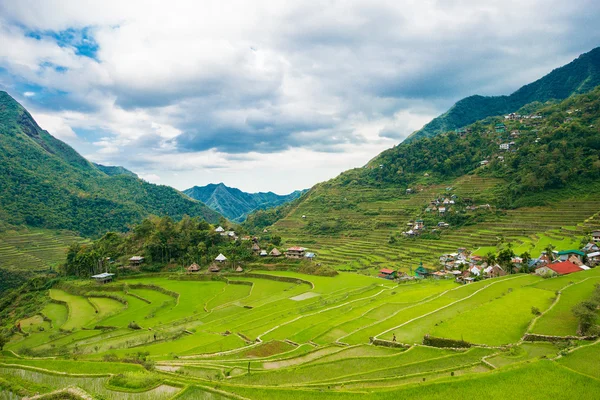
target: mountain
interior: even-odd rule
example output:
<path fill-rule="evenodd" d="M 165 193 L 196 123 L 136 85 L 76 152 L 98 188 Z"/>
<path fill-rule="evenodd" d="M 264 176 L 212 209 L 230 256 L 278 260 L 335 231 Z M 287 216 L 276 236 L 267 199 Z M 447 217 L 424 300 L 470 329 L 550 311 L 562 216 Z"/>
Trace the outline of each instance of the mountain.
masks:
<path fill-rule="evenodd" d="M 587 93 L 574 96 L 555 104 L 531 104 L 524 108 L 529 114 L 512 120 L 502 116 L 490 117 L 467 126 L 464 133 L 450 132 L 401 144 L 383 152 L 363 167 L 350 170 L 329 181 L 316 185 L 300 198 L 284 206 L 250 215 L 245 224 L 248 229 L 258 233 L 268 226 L 269 234 L 281 236 L 286 246 L 299 245 L 316 252 L 320 263 L 343 270 L 367 270 L 372 273 L 383 267 L 407 271 L 418 266 L 421 261 L 429 265 L 437 265 L 437 258 L 444 253 L 452 253 L 462 246 L 483 255 L 501 250 L 510 242 L 517 254 L 528 252 L 535 257 L 550 243 L 562 249 L 579 248 L 582 240 L 588 240 L 591 231 L 600 227 L 600 86 Z M 402 234 L 411 230 L 420 218 L 428 229 L 421 235 Z M 453 202 L 446 205 L 435 203 L 445 200 Z"/>
<path fill-rule="evenodd" d="M 137 174 L 136 174 L 121 166 L 107 166 L 95 163 L 93 163 L 94 166 L 101 171 L 110 176 L 125 175 L 133 177 L 138 178 Z"/>
<path fill-rule="evenodd" d="M 228 187 L 222 183 L 217 184 L 211 184 L 201 187 L 195 186 L 182 192 L 192 198 L 201 201 L 213 210 L 218 212 L 232 221 L 237 222 L 243 222 L 246 218 L 248 214 L 257 210 L 262 210 L 278 206 L 298 198 L 305 192 L 298 190 L 286 195 L 278 195 L 272 192 L 247 193 L 235 188 Z"/>
<path fill-rule="evenodd" d="M 168 215 L 176 219 L 184 215 L 199 216 L 210 222 L 218 222 L 220 215 L 199 202 L 191 199 L 171 187 L 147 183 L 124 169 L 97 167 L 81 156 L 72 148 L 40 128 L 29 113 L 5 91 L 0 93 L 0 220 L 10 224 L 55 229 L 67 229 L 79 232 L 84 235 L 97 235 L 109 230 L 124 231 L 132 224 L 151 214 Z"/>
<path fill-rule="evenodd" d="M 573 95 L 588 92 L 600 84 L 600 46 L 580 56 L 569 64 L 554 70 L 540 79 L 519 89 L 515 92 L 508 96 L 495 96 L 491 97 L 475 95 L 462 99 L 455 104 L 446 112 L 425 125 L 422 129 L 411 134 L 405 141 L 409 142 L 421 138 L 434 136 L 440 133 L 460 128 L 490 116 L 506 114 L 516 111 L 527 104 L 538 102 L 544 103 L 551 100 L 563 100 Z"/>

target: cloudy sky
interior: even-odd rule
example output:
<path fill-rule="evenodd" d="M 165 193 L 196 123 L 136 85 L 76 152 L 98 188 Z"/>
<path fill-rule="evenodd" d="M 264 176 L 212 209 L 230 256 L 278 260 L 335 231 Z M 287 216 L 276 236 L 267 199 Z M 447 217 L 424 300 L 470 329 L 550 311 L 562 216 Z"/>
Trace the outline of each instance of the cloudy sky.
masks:
<path fill-rule="evenodd" d="M 194 185 L 222 182 L 249 191 L 290 192 L 333 177 L 344 170 L 362 165 L 383 150 L 398 143 L 461 98 L 471 94 L 507 94 L 600 45 L 600 2 L 595 0 L 561 1 L 552 0 L 342 1 L 170 1 L 0 0 L 0 86 L 28 108 L 41 126 L 94 162 L 125 166 L 147 180 L 184 189 Z"/>

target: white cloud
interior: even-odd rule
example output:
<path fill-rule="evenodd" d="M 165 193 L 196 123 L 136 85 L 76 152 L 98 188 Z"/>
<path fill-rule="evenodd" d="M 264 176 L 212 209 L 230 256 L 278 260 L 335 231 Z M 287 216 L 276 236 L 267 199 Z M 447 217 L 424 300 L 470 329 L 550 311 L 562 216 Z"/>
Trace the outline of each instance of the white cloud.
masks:
<path fill-rule="evenodd" d="M 347 168 L 362 165 L 379 152 L 395 144 L 462 97 L 471 94 L 503 94 L 533 80 L 597 45 L 600 35 L 596 27 L 600 8 L 596 1 L 533 0 L 525 3 L 516 0 L 464 1 L 354 1 L 319 3 L 299 1 L 229 1 L 217 2 L 140 0 L 99 2 L 75 0 L 0 0 L 0 42 L 11 44 L 0 48 L 0 67 L 6 71 L 0 80 L 19 90 L 41 126 L 89 156 L 93 161 L 126 166 L 141 174 L 181 188 L 211 181 L 222 181 L 251 190 L 289 191 L 333 176 Z M 44 33 L 86 28 L 98 47 L 94 58 L 80 54 L 75 44 L 58 43 L 55 37 Z"/>

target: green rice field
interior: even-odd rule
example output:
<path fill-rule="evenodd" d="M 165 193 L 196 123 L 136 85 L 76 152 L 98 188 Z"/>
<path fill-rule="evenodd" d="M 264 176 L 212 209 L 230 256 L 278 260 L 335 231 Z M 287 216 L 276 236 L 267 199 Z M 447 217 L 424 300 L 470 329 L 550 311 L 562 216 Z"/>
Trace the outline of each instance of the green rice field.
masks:
<path fill-rule="evenodd" d="M 600 278 L 600 270 L 594 269 L 563 277 L 547 279 L 533 275 L 518 274 L 462 285 L 449 280 L 428 280 L 399 283 L 353 273 L 341 273 L 335 277 L 309 276 L 287 271 L 258 272 L 258 276 L 237 275 L 231 284 L 226 275 L 211 281 L 179 274 L 123 279 L 104 285 L 92 285 L 82 279 L 49 290 L 51 300 L 39 313 L 20 321 L 23 333 L 15 333 L 0 355 L 0 392 L 11 398 L 54 393 L 68 387 L 77 387 L 77 395 L 103 399 L 285 399 L 408 398 L 443 399 L 486 397 L 500 400 L 507 393 L 533 399 L 559 398 L 594 399 L 600 391 L 600 373 L 597 366 L 598 344 L 593 342 L 522 342 L 528 332 L 558 335 L 574 335 L 574 321 L 568 316 L 572 305 L 589 295 Z M 445 348 L 422 345 L 425 336 L 473 343 L 470 348 Z M 577 392 L 563 391 L 559 386 L 577 385 Z M 541 317 L 531 313 L 532 305 L 543 311 Z"/>

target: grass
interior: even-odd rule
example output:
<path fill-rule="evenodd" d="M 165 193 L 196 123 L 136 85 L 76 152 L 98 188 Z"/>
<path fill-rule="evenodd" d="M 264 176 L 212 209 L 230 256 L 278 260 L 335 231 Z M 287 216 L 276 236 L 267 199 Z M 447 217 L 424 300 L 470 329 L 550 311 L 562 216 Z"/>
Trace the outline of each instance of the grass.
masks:
<path fill-rule="evenodd" d="M 36 315 L 21 322 L 30 335 L 15 335 L 6 348 L 22 354 L 59 357 L 50 359 L 20 358 L 8 352 L 0 355 L 1 369 L 3 386 L 43 388 L 48 391 L 76 384 L 96 397 L 109 399 L 134 398 L 218 398 L 236 393 L 248 398 L 349 398 L 366 395 L 370 398 L 436 398 L 435 393 L 448 393 L 449 387 L 465 398 L 473 396 L 478 385 L 484 385 L 482 392 L 491 398 L 500 394 L 496 386 L 515 370 L 526 377 L 532 371 L 552 376 L 562 373 L 558 382 L 578 384 L 593 377 L 597 345 L 583 348 L 554 361 L 542 360 L 558 353 L 558 347 L 543 343 L 525 343 L 505 349 L 472 348 L 463 352 L 415 345 L 408 350 L 368 345 L 370 336 L 390 339 L 394 332 L 400 342 L 419 343 L 425 334 L 469 341 L 492 346 L 518 342 L 533 317 L 531 305 L 546 311 L 555 295 L 555 288 L 576 283 L 563 291 L 562 299 L 546 316 L 550 324 L 570 329 L 571 321 L 553 313 L 564 300 L 565 307 L 589 290 L 600 277 L 595 269 L 567 277 L 544 279 L 531 275 L 515 275 L 462 285 L 446 280 L 428 280 L 401 284 L 345 272 L 333 278 L 307 276 L 291 272 L 270 272 L 266 274 L 308 280 L 311 284 L 237 276 L 253 285 L 229 285 L 220 281 L 179 281 L 165 276 L 127 280 L 130 295 L 112 289 L 120 282 L 97 288 L 127 298 L 128 307 L 108 298 L 75 296 L 52 288 L 50 296 L 67 304 L 50 303 L 40 312 L 52 320 L 52 325 Z M 178 299 L 152 289 L 130 288 L 140 283 L 153 285 L 178 293 Z M 312 291 L 320 295 L 295 302 L 291 297 Z M 121 360 L 137 360 L 151 369 L 155 361 L 160 368 L 150 373 L 140 365 Z M 587 382 L 582 389 L 583 398 L 596 387 Z M 117 327 L 109 330 L 84 330 L 95 325 Z M 128 323 L 135 320 L 143 329 L 128 329 Z M 530 390 L 539 390 L 538 381 L 529 382 Z M 483 362 L 484 357 L 499 370 L 493 370 Z M 540 393 L 555 395 L 551 388 Z M 337 340 L 354 345 L 344 347 Z"/>
<path fill-rule="evenodd" d="M 597 343 L 593 345 L 583 347 L 567 354 L 559 359 L 558 363 L 563 366 L 570 369 L 600 380 L 600 367 L 598 364 L 598 360 L 600 360 L 600 344 Z"/>
<path fill-rule="evenodd" d="M 575 305 L 590 298 L 595 286 L 600 283 L 600 277 L 592 277 L 588 279 L 572 285 L 562 291 L 558 303 L 549 311 L 542 316 L 535 324 L 532 329 L 533 333 L 562 336 L 577 335 L 578 322 L 577 318 L 573 315 L 572 310 Z"/>

